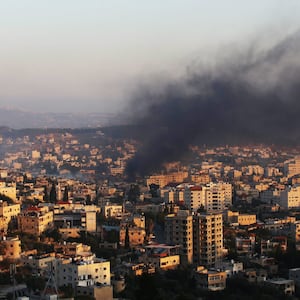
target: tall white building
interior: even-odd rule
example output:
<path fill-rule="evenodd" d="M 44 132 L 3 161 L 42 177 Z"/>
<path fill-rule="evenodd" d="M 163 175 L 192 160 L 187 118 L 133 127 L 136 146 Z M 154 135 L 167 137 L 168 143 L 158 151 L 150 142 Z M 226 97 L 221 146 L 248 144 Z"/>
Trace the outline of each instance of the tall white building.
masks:
<path fill-rule="evenodd" d="M 215 183 L 211 182 L 211 183 L 205 185 L 199 186 L 186 186 L 184 193 L 184 201 L 190 211 L 196 211 L 200 208 L 203 208 L 209 212 L 212 211 L 219 211 L 231 206 L 232 204 L 232 185 L 228 183 L 221 182 Z"/>
<path fill-rule="evenodd" d="M 300 174 L 300 156 L 296 156 L 294 159 L 290 160 L 284 162 L 284 172 L 286 176 L 291 177 L 295 175 L 296 175 Z"/>
<path fill-rule="evenodd" d="M 281 191 L 280 196 L 280 204 L 283 208 L 288 209 L 292 208 L 296 208 L 300 207 L 300 185 L 295 185 L 293 186 L 289 186 L 284 189 L 286 190 Z"/>
<path fill-rule="evenodd" d="M 77 258 L 63 259 L 56 259 L 54 265 L 54 271 L 56 282 L 58 286 L 66 286 L 70 285 L 74 288 L 77 286 L 89 286 L 99 283 L 97 284 L 107 285 L 107 286 L 111 285 L 110 262 L 103 259 L 96 258 L 95 255 L 92 255 L 87 257 L 78 259 Z"/>

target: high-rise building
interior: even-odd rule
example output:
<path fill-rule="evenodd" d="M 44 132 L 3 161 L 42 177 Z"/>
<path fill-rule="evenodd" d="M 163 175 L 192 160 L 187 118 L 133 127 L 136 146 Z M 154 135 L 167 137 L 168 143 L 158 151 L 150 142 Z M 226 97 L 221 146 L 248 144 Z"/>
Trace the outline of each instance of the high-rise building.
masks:
<path fill-rule="evenodd" d="M 186 186 L 184 193 L 184 201 L 188 208 L 189 209 L 196 212 L 199 208 L 203 208 L 208 211 L 219 211 L 231 206 L 232 204 L 232 184 L 222 182 L 216 183 L 211 182 L 211 183 L 205 185 L 199 186 Z"/>
<path fill-rule="evenodd" d="M 170 214 L 166 216 L 165 221 L 165 235 L 167 244 L 180 245 L 181 247 L 180 254 L 182 263 L 193 263 L 193 218 L 190 212 L 186 210 L 180 210 L 175 214 Z"/>
<path fill-rule="evenodd" d="M 295 208 L 300 207 L 300 185 L 296 185 L 292 186 L 289 186 L 284 189 L 286 190 L 281 191 L 280 196 L 280 206 L 287 209 L 291 208 Z"/>
<path fill-rule="evenodd" d="M 194 215 L 193 222 L 193 241 L 194 259 L 194 263 L 208 267 L 217 267 L 220 263 L 222 259 L 223 243 L 223 221 L 221 213 L 205 213 Z"/>

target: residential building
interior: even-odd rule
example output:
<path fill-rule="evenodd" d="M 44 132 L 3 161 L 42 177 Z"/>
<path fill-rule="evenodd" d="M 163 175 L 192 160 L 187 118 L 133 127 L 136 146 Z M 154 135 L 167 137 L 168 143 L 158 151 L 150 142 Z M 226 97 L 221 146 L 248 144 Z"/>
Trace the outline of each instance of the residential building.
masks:
<path fill-rule="evenodd" d="M 127 229 L 124 225 L 121 229 L 120 227 L 119 238 L 119 242 L 121 246 L 125 246 L 126 236 L 127 233 L 125 232 L 128 232 L 129 246 L 131 248 L 138 246 L 143 245 L 145 241 L 146 233 L 145 228 L 143 228 L 135 226 L 129 226 Z"/>
<path fill-rule="evenodd" d="M 89 299 L 101 300 L 105 299 L 106 300 L 113 300 L 113 288 L 112 286 L 98 285 L 93 285 L 89 286 L 77 286 L 76 289 L 76 296 L 81 297 L 90 297 Z"/>
<path fill-rule="evenodd" d="M 208 267 L 217 267 L 220 265 L 223 255 L 223 218 L 221 213 L 203 213 L 194 215 L 193 220 L 193 237 L 194 263 Z"/>
<path fill-rule="evenodd" d="M 277 289 L 281 292 L 287 295 L 294 295 L 295 293 L 295 285 L 294 280 L 281 278 L 274 278 L 265 281 L 265 284 L 269 286 Z"/>
<path fill-rule="evenodd" d="M 4 259 L 13 260 L 18 260 L 20 259 L 21 251 L 21 242 L 19 238 L 20 237 L 3 237 L 3 239 L 0 243 L 4 248 L 4 254 L 2 255 Z"/>
<path fill-rule="evenodd" d="M 55 279 L 59 286 L 66 286 L 70 285 L 74 288 L 78 286 L 90 286 L 98 283 L 104 285 L 109 286 L 111 285 L 110 262 L 106 260 L 97 258 L 93 255 L 88 255 L 90 256 L 74 257 L 71 259 L 57 258 L 54 262 L 53 267 L 54 265 Z"/>
<path fill-rule="evenodd" d="M 38 236 L 45 231 L 53 227 L 53 212 L 49 211 L 48 207 L 38 207 L 32 206 L 34 207 L 30 207 L 23 212 L 18 215 L 18 227 L 21 232 L 24 232 Z"/>
<path fill-rule="evenodd" d="M 162 244 L 153 244 L 145 247 L 145 253 L 141 256 L 139 257 L 139 261 L 153 266 L 157 269 L 164 270 L 177 268 L 179 266 L 180 262 L 179 250 L 180 246 L 173 246 Z"/>
<path fill-rule="evenodd" d="M 300 206 L 300 185 L 292 185 L 294 186 L 289 186 L 284 189 L 280 194 L 280 206 L 286 209 L 295 208 L 299 208 Z"/>
<path fill-rule="evenodd" d="M 229 207 L 232 205 L 232 188 L 231 184 L 222 182 L 216 183 L 210 183 L 205 185 L 199 186 L 187 186 L 184 191 L 184 201 L 188 208 L 193 211 L 197 211 L 198 209 L 202 208 L 208 211 L 219 211 Z"/>
<path fill-rule="evenodd" d="M 152 184 L 155 184 L 162 188 L 163 187 L 170 183 L 182 183 L 188 176 L 188 172 L 182 171 L 184 172 L 179 172 L 171 173 L 163 175 L 155 175 L 149 176 L 146 181 L 146 185 L 148 186 Z"/>
<path fill-rule="evenodd" d="M 225 289 L 226 287 L 226 280 L 227 276 L 225 271 L 210 270 L 206 269 L 203 267 L 198 267 L 197 271 L 195 273 L 195 277 L 197 284 L 198 287 L 209 291 L 220 291 Z"/>
<path fill-rule="evenodd" d="M 9 222 L 13 219 L 17 219 L 16 218 L 20 212 L 20 204 L 9 204 L 5 201 L 0 201 L 0 231 L 2 231 L 6 232 L 8 227 Z"/>
<path fill-rule="evenodd" d="M 180 251 L 181 261 L 184 264 L 193 262 L 193 218 L 190 212 L 186 210 L 180 210 L 175 214 L 170 214 L 165 217 L 165 239 L 167 244 L 172 245 L 180 245 L 181 247 Z"/>

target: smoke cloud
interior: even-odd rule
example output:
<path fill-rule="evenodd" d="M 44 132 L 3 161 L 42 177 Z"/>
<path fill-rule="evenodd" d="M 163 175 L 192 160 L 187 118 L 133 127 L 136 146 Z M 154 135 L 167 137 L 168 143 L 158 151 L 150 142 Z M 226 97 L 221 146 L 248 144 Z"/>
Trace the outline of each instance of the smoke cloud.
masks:
<path fill-rule="evenodd" d="M 198 68 L 189 71 L 183 79 L 170 81 L 162 86 L 150 86 L 141 88 L 135 95 L 130 107 L 132 123 L 138 125 L 143 136 L 142 143 L 133 159 L 127 165 L 127 176 L 143 175 L 158 171 L 164 163 L 179 160 L 186 152 L 190 144 L 195 143 L 216 145 L 221 144 L 267 143 L 278 144 L 298 144 L 300 140 L 300 35 L 298 31 L 266 50 L 255 50 L 254 46 L 239 54 L 233 53 L 228 57 L 211 68 Z"/>

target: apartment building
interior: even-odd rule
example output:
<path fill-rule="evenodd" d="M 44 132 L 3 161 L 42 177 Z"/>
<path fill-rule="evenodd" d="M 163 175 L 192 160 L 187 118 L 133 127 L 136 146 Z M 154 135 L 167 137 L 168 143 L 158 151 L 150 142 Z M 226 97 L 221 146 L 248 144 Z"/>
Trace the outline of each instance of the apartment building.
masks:
<path fill-rule="evenodd" d="M 186 210 L 180 210 L 175 214 L 170 214 L 165 217 L 165 239 L 167 244 L 174 245 L 181 245 L 180 253 L 181 259 L 182 264 L 193 262 L 193 218 L 190 212 Z"/>
<path fill-rule="evenodd" d="M 5 201 L 0 201 L 0 231 L 2 231 L 6 232 L 8 225 L 11 220 L 16 218 L 20 212 L 20 204 L 9 204 Z"/>
<path fill-rule="evenodd" d="M 111 285 L 110 262 L 106 260 L 94 257 L 96 255 L 91 255 L 89 256 L 69 259 L 61 258 L 57 258 L 53 264 L 56 282 L 58 283 L 58 286 L 66 286 L 70 285 L 74 288 L 77 286 L 90 286 L 98 283 L 107 286 Z"/>
<path fill-rule="evenodd" d="M 220 183 L 214 183 L 210 183 L 205 185 L 197 186 L 187 186 L 184 191 L 184 201 L 188 208 L 192 211 L 196 211 L 200 208 L 203 208 L 208 211 L 218 211 L 223 210 L 232 205 L 232 185 L 228 183 L 218 182 Z"/>
<path fill-rule="evenodd" d="M 5 259 L 12 260 L 16 260 L 20 259 L 21 251 L 21 242 L 19 238 L 20 237 L 3 237 L 3 239 L 0 243 L 0 245 L 4 246 L 4 251 L 3 258 Z"/>
<path fill-rule="evenodd" d="M 42 233 L 48 229 L 53 227 L 53 212 L 49 211 L 48 207 L 40 207 L 32 206 L 34 207 L 30 207 L 23 212 L 19 214 L 17 218 L 18 220 L 18 227 L 21 232 L 25 232 L 34 235 L 38 236 Z"/>
<path fill-rule="evenodd" d="M 160 186 L 161 187 L 165 187 L 167 184 L 172 183 L 182 183 L 188 176 L 188 172 L 182 171 L 184 172 L 176 172 L 163 175 L 155 175 L 149 176 L 146 181 L 146 185 L 148 186 L 152 184 L 155 184 Z"/>
<path fill-rule="evenodd" d="M 217 267 L 221 262 L 223 254 L 223 218 L 221 213 L 204 213 L 194 215 L 193 222 L 193 241 L 194 259 L 194 263 L 208 267 Z"/>
<path fill-rule="evenodd" d="M 300 207 L 300 185 L 294 185 L 292 186 L 287 186 L 280 194 L 280 206 L 286 209 L 295 208 L 296 208 Z"/>

